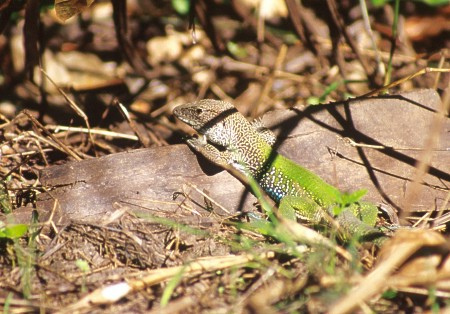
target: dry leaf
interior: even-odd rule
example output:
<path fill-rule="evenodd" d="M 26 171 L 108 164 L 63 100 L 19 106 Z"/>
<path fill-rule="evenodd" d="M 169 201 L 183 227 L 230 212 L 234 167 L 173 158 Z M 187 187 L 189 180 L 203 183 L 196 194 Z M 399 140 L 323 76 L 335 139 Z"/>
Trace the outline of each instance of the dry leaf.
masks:
<path fill-rule="evenodd" d="M 418 229 L 414 230 L 405 230 L 399 231 L 393 239 L 383 247 L 380 253 L 380 259 L 386 260 L 390 254 L 397 254 L 406 243 L 417 243 L 417 247 L 420 247 L 398 270 L 395 274 L 388 279 L 388 285 L 394 289 L 398 289 L 410 287 L 422 287 L 427 288 L 431 286 L 439 287 L 448 289 L 448 283 L 450 279 L 450 259 L 448 255 L 450 251 L 450 246 L 446 239 L 440 234 L 434 231 L 423 229 Z"/>
<path fill-rule="evenodd" d="M 55 9 L 57 17 L 63 21 L 65 21 L 75 15 L 78 14 L 84 10 L 91 5 L 94 1 L 95 0 L 55 0 Z"/>
<path fill-rule="evenodd" d="M 450 30 L 450 19 L 445 16 L 440 15 L 438 16 L 425 17 L 419 16 L 415 16 L 408 18 L 405 22 L 405 32 L 408 38 L 413 41 L 420 41 L 425 39 L 431 37 L 439 36 L 440 34 Z"/>
<path fill-rule="evenodd" d="M 258 8 L 261 16 L 265 19 L 270 19 L 282 17 L 287 17 L 288 11 L 285 2 L 282 0 L 246 0 L 242 2 L 245 6 L 256 9 Z"/>
<path fill-rule="evenodd" d="M 183 46 L 181 36 L 176 34 L 175 35 L 161 36 L 155 37 L 149 40 L 146 45 L 148 54 L 148 62 L 153 65 L 156 65 L 161 62 L 171 62 L 177 59 L 181 54 L 183 50 Z"/>
<path fill-rule="evenodd" d="M 396 285 L 408 285 L 414 284 L 437 285 L 442 278 L 442 284 L 446 283 L 448 276 L 447 266 L 437 269 L 449 252 L 449 246 L 446 239 L 440 234 L 432 230 L 420 229 L 412 229 L 410 230 L 400 230 L 395 233 L 394 237 L 385 243 L 380 252 L 380 261 L 374 269 L 363 279 L 359 285 L 354 288 L 344 297 L 339 300 L 329 312 L 331 314 L 347 313 L 352 311 L 360 305 L 376 295 L 381 293 L 387 288 Z M 427 257 L 421 258 L 420 253 L 424 253 L 423 249 L 427 249 L 431 250 Z M 415 272 L 417 276 L 414 278 L 411 274 Z M 431 277 L 426 280 L 427 276 Z M 404 271 L 402 267 L 406 267 Z"/>

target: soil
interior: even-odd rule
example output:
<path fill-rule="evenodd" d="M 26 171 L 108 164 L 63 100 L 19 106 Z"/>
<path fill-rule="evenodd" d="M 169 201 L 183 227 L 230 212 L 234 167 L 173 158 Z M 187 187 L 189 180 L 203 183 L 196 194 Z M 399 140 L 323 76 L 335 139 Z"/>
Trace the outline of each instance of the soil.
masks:
<path fill-rule="evenodd" d="M 251 1 L 96 1 L 87 8 L 81 1 L 60 2 L 55 13 L 52 1 L 4 1 L 0 6 L 0 95 L 1 183 L 0 200 L 0 303 L 6 313 L 30 312 L 125 313 L 220 313 L 363 312 L 400 313 L 436 311 L 450 307 L 449 175 L 450 169 L 448 121 L 449 92 L 450 5 L 433 6 L 420 2 L 401 2 L 398 30 L 392 31 L 394 9 L 389 2 L 379 6 L 367 1 L 371 33 L 364 23 L 363 9 L 357 1 L 265 1 L 275 6 L 252 7 Z M 327 238 L 326 245 L 299 241 L 299 226 L 278 228 L 266 222 L 261 206 L 239 180 L 190 151 L 184 141 L 194 131 L 173 117 L 173 107 L 205 97 L 230 101 L 249 119 L 264 116 L 265 123 L 283 125 L 271 111 L 281 114 L 305 110 L 319 103 L 343 102 L 349 98 L 366 99 L 369 94 L 383 95 L 380 86 L 403 80 L 387 90 L 391 96 L 427 89 L 431 98 L 417 103 L 427 117 L 407 111 L 367 112 L 373 124 L 365 123 L 391 135 L 396 145 L 385 148 L 391 157 L 401 152 L 409 169 L 380 161 L 380 167 L 398 174 L 402 184 L 384 186 L 384 181 L 376 182 L 365 169 L 328 171 L 320 160 L 336 147 L 316 140 L 310 143 L 327 151 L 321 156 L 301 152 L 293 134 L 279 129 L 278 137 L 286 139 L 285 150 L 328 181 L 345 176 L 341 184 L 345 190 L 368 186 L 368 196 L 391 200 L 390 213 L 380 214 L 378 226 L 391 226 L 390 239 L 382 247 L 340 238 L 335 229 L 307 225 Z M 73 11 L 83 11 L 63 23 L 60 19 Z M 441 70 L 427 70 L 413 78 L 407 77 L 427 67 Z M 361 148 L 352 148 L 362 161 Z M 339 142 L 334 133 L 329 138 Z"/>

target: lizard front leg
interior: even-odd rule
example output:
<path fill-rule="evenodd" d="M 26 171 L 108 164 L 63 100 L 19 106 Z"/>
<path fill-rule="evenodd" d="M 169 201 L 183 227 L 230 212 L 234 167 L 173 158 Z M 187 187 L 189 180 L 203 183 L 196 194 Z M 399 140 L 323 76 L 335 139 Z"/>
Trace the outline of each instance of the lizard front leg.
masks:
<path fill-rule="evenodd" d="M 220 151 L 214 146 L 208 143 L 205 136 L 201 136 L 198 138 L 192 138 L 187 140 L 187 144 L 193 149 L 215 164 L 224 168 L 228 168 L 230 164 L 231 154 L 227 151 Z"/>

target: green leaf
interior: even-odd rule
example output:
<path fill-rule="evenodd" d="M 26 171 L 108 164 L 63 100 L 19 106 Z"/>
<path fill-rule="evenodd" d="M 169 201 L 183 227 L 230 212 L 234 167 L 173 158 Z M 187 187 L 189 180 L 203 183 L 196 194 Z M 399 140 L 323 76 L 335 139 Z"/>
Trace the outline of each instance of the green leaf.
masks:
<path fill-rule="evenodd" d="M 342 201 L 344 205 L 347 205 L 358 202 L 363 196 L 367 194 L 367 190 L 363 189 L 359 190 L 358 190 L 350 194 L 346 193 L 343 193 L 342 196 Z"/>
<path fill-rule="evenodd" d="M 425 0 L 421 1 L 431 6 L 447 5 L 449 4 L 449 0 Z"/>
<path fill-rule="evenodd" d="M 390 1 L 388 0 L 371 0 L 372 4 L 376 7 L 378 7 L 382 6 L 388 2 Z"/>
<path fill-rule="evenodd" d="M 307 99 L 307 104 L 310 105 L 317 105 L 321 104 L 319 97 L 315 96 L 312 96 Z"/>
<path fill-rule="evenodd" d="M 255 220 L 248 223 L 243 223 L 243 224 L 239 226 L 243 229 L 245 229 L 260 233 L 260 234 L 268 236 L 273 236 L 275 232 L 274 226 L 271 222 L 261 219 L 259 220 Z"/>
<path fill-rule="evenodd" d="M 172 0 L 172 6 L 177 13 L 181 15 L 187 15 L 189 11 L 189 7 L 190 5 L 189 0 Z"/>
<path fill-rule="evenodd" d="M 337 216 L 338 215 L 350 205 L 354 203 L 357 203 L 367 192 L 367 190 L 363 189 L 354 192 L 350 194 L 348 193 L 340 193 L 340 194 L 337 199 L 337 206 L 333 208 L 332 209 L 333 214 Z"/>
<path fill-rule="evenodd" d="M 78 259 L 75 261 L 75 265 L 83 272 L 85 272 L 85 273 L 90 271 L 90 267 L 87 261 L 86 261 L 82 259 Z"/>
<path fill-rule="evenodd" d="M 433 6 L 447 5 L 449 4 L 449 0 L 416 0 L 416 2 L 422 2 L 428 5 Z M 384 5 L 389 2 L 391 2 L 394 0 L 371 0 L 371 2 L 375 7 L 379 7 Z"/>
<path fill-rule="evenodd" d="M 227 48 L 230 52 L 230 53 L 239 58 L 243 58 L 247 56 L 247 51 L 236 43 L 234 42 L 229 41 L 228 43 L 227 41 Z"/>
<path fill-rule="evenodd" d="M 4 182 L 2 181 L 0 181 L 0 211 L 7 214 L 12 212 L 12 207 L 11 203 L 6 186 Z"/>
<path fill-rule="evenodd" d="M 383 298 L 388 299 L 393 299 L 397 296 L 397 292 L 396 290 L 388 289 L 390 290 L 386 290 L 382 295 Z"/>
<path fill-rule="evenodd" d="M 342 83 L 343 82 L 337 81 L 332 83 L 327 87 L 326 88 L 324 92 L 320 97 L 320 102 L 324 102 L 325 101 L 327 96 L 332 92 L 336 90 Z"/>
<path fill-rule="evenodd" d="M 28 226 L 24 224 L 14 224 L 12 225 L 6 225 L 4 228 L 0 229 L 0 238 L 5 238 L 14 239 L 22 237 L 28 230 Z"/>
<path fill-rule="evenodd" d="M 173 294 L 175 289 L 179 284 L 183 278 L 184 273 L 185 274 L 187 266 L 189 265 L 185 265 L 185 266 L 181 268 L 179 272 L 169 281 L 165 289 L 161 298 L 160 304 L 162 308 L 166 306 L 169 302 L 171 297 Z"/>

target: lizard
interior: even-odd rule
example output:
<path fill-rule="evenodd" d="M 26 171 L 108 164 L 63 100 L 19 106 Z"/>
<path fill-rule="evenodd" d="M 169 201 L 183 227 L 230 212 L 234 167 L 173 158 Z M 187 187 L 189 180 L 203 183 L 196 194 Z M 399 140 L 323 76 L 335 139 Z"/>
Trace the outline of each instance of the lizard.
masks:
<path fill-rule="evenodd" d="M 345 198 L 344 194 L 311 171 L 280 154 L 273 148 L 276 138 L 272 132 L 263 126 L 261 120 L 251 123 L 230 102 L 209 99 L 205 99 L 175 107 L 173 111 L 174 116 L 197 131 L 198 135 L 187 140 L 187 145 L 213 163 L 226 169 L 232 168 L 247 177 L 253 178 L 266 193 L 278 204 L 280 213 L 287 218 L 295 220 L 297 216 L 317 224 L 328 215 L 334 217 L 339 226 L 349 235 L 367 239 L 383 237 L 384 233 L 380 229 L 375 227 L 378 211 L 377 206 L 371 203 L 358 200 L 349 204 L 343 203 Z"/>

